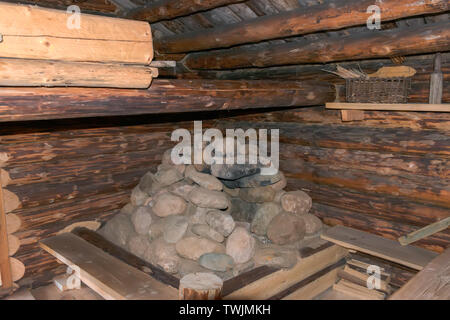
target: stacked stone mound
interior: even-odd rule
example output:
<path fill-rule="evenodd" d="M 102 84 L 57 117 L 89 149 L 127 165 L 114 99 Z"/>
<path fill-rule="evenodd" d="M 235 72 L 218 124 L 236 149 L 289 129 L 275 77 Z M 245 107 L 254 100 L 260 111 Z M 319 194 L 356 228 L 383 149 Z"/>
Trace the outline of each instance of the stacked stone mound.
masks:
<path fill-rule="evenodd" d="M 197 272 L 213 272 L 225 280 L 259 265 L 269 265 L 284 268 L 291 268 L 297 261 L 298 247 L 305 236 L 318 236 L 323 224 L 317 217 L 308 213 L 312 204 L 311 198 L 302 191 L 285 192 L 286 180 L 281 171 L 272 176 L 260 175 L 260 167 L 249 165 L 175 165 L 171 162 L 170 155 L 171 150 L 166 150 L 156 173 L 149 172 L 144 175 L 137 186 L 133 189 L 130 202 L 99 231 L 106 238 L 123 248 L 170 273 L 182 277 L 187 274 Z"/>

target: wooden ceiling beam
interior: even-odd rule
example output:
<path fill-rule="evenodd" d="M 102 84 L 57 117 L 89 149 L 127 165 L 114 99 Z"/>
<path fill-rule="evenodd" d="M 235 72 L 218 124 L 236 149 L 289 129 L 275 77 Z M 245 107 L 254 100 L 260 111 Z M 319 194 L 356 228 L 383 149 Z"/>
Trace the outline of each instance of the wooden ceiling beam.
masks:
<path fill-rule="evenodd" d="M 327 82 L 311 81 L 235 81 L 213 80 L 164 80 L 156 79 L 149 90 L 84 88 L 0 88 L 0 122 L 74 118 L 129 115 L 174 113 L 278 107 L 320 105 L 335 99 L 335 87 Z"/>
<path fill-rule="evenodd" d="M 133 9 L 126 13 L 125 18 L 148 21 L 152 23 L 163 20 L 167 20 L 191 14 L 202 11 L 213 9 L 219 7 L 242 2 L 247 0 L 204 0 L 200 1 L 196 0 L 160 0 L 144 6 Z"/>
<path fill-rule="evenodd" d="M 198 51 L 216 48 L 223 48 L 246 43 L 253 43 L 268 40 L 329 30 L 333 30 L 365 24 L 372 13 L 367 13 L 367 8 L 374 4 L 374 0 L 340 0 L 329 3 L 301 8 L 273 15 L 265 16 L 242 22 L 224 25 L 209 29 L 165 37 L 155 41 L 155 49 L 162 53 L 176 53 Z M 420 15 L 449 11 L 449 0 L 429 0 L 413 2 L 409 0 L 386 0 L 377 3 L 381 10 L 381 22 Z"/>
<path fill-rule="evenodd" d="M 448 51 L 450 47 L 450 20 L 437 23 L 424 25 L 425 26 L 407 27 L 383 31 L 376 30 L 335 38 L 327 38 L 306 42 L 292 42 L 279 45 L 271 45 L 271 44 L 242 46 L 229 49 L 214 50 L 189 54 L 180 62 L 189 69 L 232 69 L 252 67 L 267 67 L 271 66 L 314 63 L 321 63 L 389 57 Z"/>

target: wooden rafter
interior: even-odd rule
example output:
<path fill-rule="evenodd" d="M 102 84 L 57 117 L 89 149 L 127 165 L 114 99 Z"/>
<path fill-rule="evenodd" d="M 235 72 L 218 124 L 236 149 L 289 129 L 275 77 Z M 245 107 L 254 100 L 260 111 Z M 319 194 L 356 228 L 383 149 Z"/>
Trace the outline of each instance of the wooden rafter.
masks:
<path fill-rule="evenodd" d="M 149 21 L 153 23 L 158 21 L 172 19 L 178 17 L 187 15 L 202 11 L 213 9 L 219 7 L 242 2 L 246 0 L 205 0 L 201 1 L 191 0 L 176 1 L 170 0 L 159 0 L 159 1 L 151 3 L 145 6 L 133 9 L 126 13 L 125 16 L 132 19 Z"/>
<path fill-rule="evenodd" d="M 269 44 L 253 46 L 243 46 L 226 49 L 188 54 L 182 61 L 185 67 L 192 69 L 232 69 L 250 67 L 262 67 L 309 63 L 324 63 L 336 61 L 357 60 L 436 52 L 441 51 L 447 51 L 450 46 L 450 20 L 423 26 L 401 28 L 383 31 L 370 31 L 349 36 L 304 42 L 292 42 L 275 46 Z"/>
<path fill-rule="evenodd" d="M 155 42 L 156 50 L 162 53 L 176 53 L 221 48 L 247 43 L 253 43 L 261 41 L 329 30 L 334 30 L 352 26 L 365 24 L 372 13 L 367 13 L 366 9 L 373 4 L 373 0 L 342 0 L 334 2 L 297 9 L 273 15 L 265 16 L 238 23 L 222 25 L 215 28 L 203 30 L 161 38 Z M 381 18 L 383 22 L 413 16 L 443 12 L 449 10 L 449 3 L 445 0 L 432 1 L 430 0 L 412 3 L 408 0 L 386 0 L 378 4 L 382 13 Z"/>

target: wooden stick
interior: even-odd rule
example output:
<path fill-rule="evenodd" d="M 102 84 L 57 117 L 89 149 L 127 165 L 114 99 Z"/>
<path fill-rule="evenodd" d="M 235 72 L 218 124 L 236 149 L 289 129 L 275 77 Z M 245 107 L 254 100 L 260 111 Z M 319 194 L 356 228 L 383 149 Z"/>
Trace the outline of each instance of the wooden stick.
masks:
<path fill-rule="evenodd" d="M 12 287 L 13 283 L 11 269 L 9 254 L 8 238 L 7 233 L 8 235 L 7 228 L 6 215 L 4 207 L 3 188 L 0 182 L 0 272 L 2 283 L 3 288 L 8 288 Z"/>
<path fill-rule="evenodd" d="M 145 66 L 135 65 L 110 64 L 96 63 L 70 62 L 18 59 L 14 59 L 0 58 L 0 86 L 34 86 L 57 87 L 61 86 L 65 87 L 69 86 L 90 87 L 133 88 L 145 89 L 149 87 L 154 76 L 151 68 Z"/>
<path fill-rule="evenodd" d="M 398 240 L 399 241 L 401 245 L 407 245 L 429 236 L 438 232 L 444 230 L 449 227 L 450 223 L 450 217 L 443 219 L 411 233 L 405 236 L 399 237 Z"/>
<path fill-rule="evenodd" d="M 371 103 L 345 103 L 331 102 L 326 104 L 326 108 L 329 109 L 359 110 L 375 110 L 398 111 L 413 111 L 436 112 L 450 112 L 450 104 L 393 104 Z"/>
<path fill-rule="evenodd" d="M 215 275 L 211 273 L 192 273 L 185 276 L 180 280 L 179 291 L 179 300 L 219 300 L 221 297 L 221 293 L 223 285 L 222 279 Z"/>
<path fill-rule="evenodd" d="M 313 5 L 283 12 L 276 14 L 268 15 L 237 23 L 221 25 L 217 27 L 155 39 L 155 49 L 161 53 L 175 53 L 206 50 L 217 48 L 224 48 L 246 43 L 255 43 L 261 41 L 329 30 L 342 29 L 347 27 L 365 24 L 372 13 L 367 11 L 368 7 L 373 4 L 373 0 L 342 0 L 318 5 Z M 431 13 L 444 12 L 449 8 L 448 2 L 444 0 L 428 0 L 412 4 L 410 0 L 385 0 L 378 5 L 382 13 L 381 18 L 383 22 L 402 18 Z"/>

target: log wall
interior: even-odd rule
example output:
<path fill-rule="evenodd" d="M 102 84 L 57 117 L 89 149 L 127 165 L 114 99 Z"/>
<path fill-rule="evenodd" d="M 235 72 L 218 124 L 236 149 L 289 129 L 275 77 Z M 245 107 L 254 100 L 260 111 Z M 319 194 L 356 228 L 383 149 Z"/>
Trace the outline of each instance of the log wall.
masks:
<path fill-rule="evenodd" d="M 393 239 L 411 232 L 450 215 L 450 115 L 441 113 L 399 112 L 390 112 L 366 111 L 364 121 L 341 122 L 339 110 L 328 110 L 323 107 L 309 107 L 298 109 L 235 117 L 220 121 L 220 126 L 243 128 L 280 128 L 280 168 L 288 178 L 288 190 L 300 189 L 310 194 L 313 199 L 313 212 L 330 225 L 341 224 Z M 450 243 L 450 231 L 445 230 L 413 244 L 441 253 Z"/>
<path fill-rule="evenodd" d="M 14 195 L 7 197 L 7 211 L 18 216 L 21 221 L 20 229 L 13 234 L 20 239 L 20 248 L 14 256 L 26 266 L 25 275 L 18 283 L 24 286 L 37 286 L 50 280 L 56 274 L 64 271 L 64 267 L 58 264 L 52 256 L 39 249 L 38 241 L 53 235 L 73 223 L 85 221 L 105 221 L 129 201 L 131 190 L 148 170 L 153 170 L 160 161 L 162 153 L 170 146 L 170 133 L 173 129 L 173 125 L 152 123 L 151 119 L 143 119 L 130 118 L 118 119 L 88 119 L 81 121 L 73 121 L 14 123 L 0 128 L 0 168 L 5 194 Z"/>

